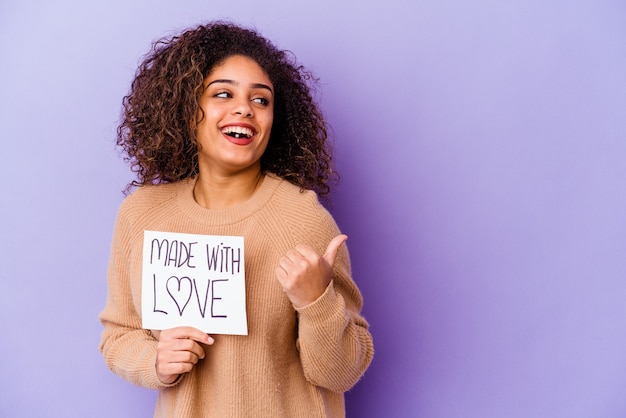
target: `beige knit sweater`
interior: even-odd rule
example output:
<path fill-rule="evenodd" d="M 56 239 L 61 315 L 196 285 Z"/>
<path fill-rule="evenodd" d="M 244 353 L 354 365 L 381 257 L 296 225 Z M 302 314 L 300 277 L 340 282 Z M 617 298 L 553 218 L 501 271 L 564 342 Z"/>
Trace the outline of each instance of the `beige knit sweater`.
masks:
<path fill-rule="evenodd" d="M 274 273 L 279 258 L 299 243 L 308 244 L 322 254 L 330 241 L 339 231 L 332 217 L 319 203 L 314 192 L 302 192 L 295 186 L 273 175 L 268 175 L 253 197 L 240 206 L 225 210 L 211 210 L 198 206 L 193 197 L 194 179 L 163 185 L 142 187 L 125 199 L 120 208 L 114 232 L 108 277 L 108 299 L 100 318 L 104 328 L 100 347 L 109 369 L 132 383 L 149 388 L 160 389 L 154 417 L 174 418 L 213 417 L 345 417 L 343 392 L 351 388 L 363 375 L 373 356 L 373 346 L 367 323 L 360 315 L 362 297 L 351 277 L 349 257 L 345 244 L 339 249 L 333 280 L 321 297 L 309 306 L 296 310 L 285 295 Z M 156 341 L 151 331 L 141 329 L 141 282 L 143 230 L 178 232 L 198 234 L 243 236 L 245 241 L 246 302 L 249 336 L 214 335 L 215 344 L 205 347 L 206 357 L 173 385 L 164 385 L 157 378 L 155 369 Z"/>

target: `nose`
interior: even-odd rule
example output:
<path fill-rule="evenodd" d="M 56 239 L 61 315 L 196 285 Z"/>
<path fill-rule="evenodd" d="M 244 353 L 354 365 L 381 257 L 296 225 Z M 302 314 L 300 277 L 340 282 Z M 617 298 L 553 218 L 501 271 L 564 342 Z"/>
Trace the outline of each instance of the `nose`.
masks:
<path fill-rule="evenodd" d="M 239 115 L 245 117 L 250 117 L 254 116 L 252 107 L 251 106 L 249 101 L 247 100 L 242 99 L 237 101 L 236 101 L 232 110 L 234 115 Z"/>

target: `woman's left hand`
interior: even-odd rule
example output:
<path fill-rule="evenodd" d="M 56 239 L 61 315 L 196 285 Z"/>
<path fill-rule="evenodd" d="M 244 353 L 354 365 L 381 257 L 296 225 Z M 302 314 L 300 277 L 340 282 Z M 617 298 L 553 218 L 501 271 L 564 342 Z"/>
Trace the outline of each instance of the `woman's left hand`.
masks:
<path fill-rule="evenodd" d="M 348 239 L 346 235 L 341 234 L 331 240 L 324 254 L 320 255 L 311 247 L 301 244 L 288 251 L 286 255 L 280 258 L 278 267 L 276 269 L 276 276 L 294 307 L 301 308 L 311 304 L 323 294 L 332 278 L 332 272 L 339 247 Z"/>

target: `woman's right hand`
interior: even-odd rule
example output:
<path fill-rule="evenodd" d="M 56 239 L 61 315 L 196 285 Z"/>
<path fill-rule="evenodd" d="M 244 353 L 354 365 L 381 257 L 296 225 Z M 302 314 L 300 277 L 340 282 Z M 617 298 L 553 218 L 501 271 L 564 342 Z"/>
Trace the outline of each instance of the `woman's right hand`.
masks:
<path fill-rule="evenodd" d="M 203 347 L 199 343 L 210 345 L 214 344 L 214 339 L 205 333 L 193 327 L 178 327 L 154 333 L 157 339 L 156 373 L 159 380 L 165 384 L 171 384 L 177 379 L 179 375 L 191 371 L 195 364 L 201 359 L 205 358 L 205 352 Z"/>

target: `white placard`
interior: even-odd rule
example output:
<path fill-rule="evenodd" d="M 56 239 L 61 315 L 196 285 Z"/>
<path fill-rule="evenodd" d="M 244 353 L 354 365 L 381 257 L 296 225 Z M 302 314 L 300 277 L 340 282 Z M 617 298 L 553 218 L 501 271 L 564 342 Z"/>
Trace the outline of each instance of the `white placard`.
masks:
<path fill-rule="evenodd" d="M 223 334 L 248 335 L 245 297 L 244 238 L 239 236 L 219 236 L 149 231 L 144 231 L 142 283 L 142 314 L 143 328 L 158 330 L 167 329 L 179 326 L 192 326 L 210 334 Z"/>

